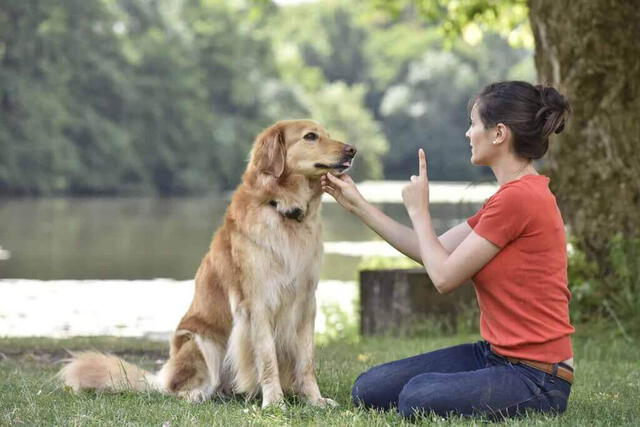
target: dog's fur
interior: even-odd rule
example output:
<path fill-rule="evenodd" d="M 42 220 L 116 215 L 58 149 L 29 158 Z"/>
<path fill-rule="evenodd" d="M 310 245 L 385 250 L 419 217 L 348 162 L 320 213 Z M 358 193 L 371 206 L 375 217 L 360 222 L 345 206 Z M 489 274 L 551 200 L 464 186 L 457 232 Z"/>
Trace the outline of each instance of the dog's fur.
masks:
<path fill-rule="evenodd" d="M 142 370 L 115 356 L 92 352 L 75 353 L 59 375 L 74 390 L 91 389 L 115 391 L 126 390 L 157 390 L 200 403 L 214 395 L 235 392 L 251 396 L 261 391 L 263 407 L 282 401 L 284 392 L 295 392 L 317 406 L 335 405 L 334 401 L 322 397 L 316 381 L 314 367 L 314 344 L 315 296 L 322 256 L 321 223 L 319 213 L 322 192 L 319 179 L 325 173 L 339 174 L 349 167 L 356 151 L 352 146 L 331 139 L 325 130 L 312 120 L 281 121 L 262 132 L 256 139 L 248 166 L 227 210 L 224 223 L 217 232 L 195 276 L 195 293 L 191 306 L 180 322 L 171 340 L 170 358 L 156 375 Z"/>

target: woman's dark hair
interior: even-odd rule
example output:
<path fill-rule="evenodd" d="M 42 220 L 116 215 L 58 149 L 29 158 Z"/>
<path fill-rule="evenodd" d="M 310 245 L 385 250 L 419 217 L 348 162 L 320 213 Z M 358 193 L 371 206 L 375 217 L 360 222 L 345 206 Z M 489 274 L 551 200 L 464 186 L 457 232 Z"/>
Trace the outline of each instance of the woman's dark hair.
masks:
<path fill-rule="evenodd" d="M 535 86 L 529 83 L 521 81 L 506 81 L 491 84 L 487 86 L 474 98 L 470 102 L 470 107 L 477 104 L 477 110 L 485 128 L 495 127 L 500 122 L 512 131 L 514 138 L 514 150 L 519 156 L 529 159 L 539 159 L 547 152 L 549 141 L 549 136 L 553 133 L 559 133 L 564 129 L 565 121 L 565 113 L 570 112 L 570 107 L 566 99 L 554 87 L 539 85 Z"/>

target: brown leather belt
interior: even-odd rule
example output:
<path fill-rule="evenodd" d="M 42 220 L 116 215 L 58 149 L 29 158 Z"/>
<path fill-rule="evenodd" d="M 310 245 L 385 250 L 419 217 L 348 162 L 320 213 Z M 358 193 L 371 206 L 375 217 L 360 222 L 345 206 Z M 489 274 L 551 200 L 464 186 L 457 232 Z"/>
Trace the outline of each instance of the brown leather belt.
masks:
<path fill-rule="evenodd" d="M 572 384 L 574 376 L 572 369 L 558 363 L 555 364 L 515 358 L 501 355 L 493 349 L 491 345 L 491 350 L 496 354 L 504 358 L 513 364 L 521 364 L 529 366 L 562 379 Z"/>

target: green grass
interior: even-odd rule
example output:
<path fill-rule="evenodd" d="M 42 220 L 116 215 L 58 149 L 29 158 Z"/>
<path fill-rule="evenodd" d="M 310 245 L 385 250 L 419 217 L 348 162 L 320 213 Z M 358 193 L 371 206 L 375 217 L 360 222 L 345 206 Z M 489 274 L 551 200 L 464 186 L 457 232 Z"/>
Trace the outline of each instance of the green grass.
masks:
<path fill-rule="evenodd" d="M 76 395 L 64 389 L 54 377 L 66 349 L 97 349 L 111 351 L 152 370 L 166 357 L 167 346 L 162 343 L 116 338 L 77 338 L 68 340 L 0 338 L 0 425 L 153 425 L 157 426 L 206 425 L 226 426 L 235 425 L 346 425 L 366 426 L 415 425 L 404 421 L 394 412 L 381 413 L 354 408 L 350 402 L 350 388 L 357 375 L 372 365 L 442 347 L 477 340 L 475 335 L 459 335 L 454 337 L 442 337 L 414 339 L 387 338 L 365 339 L 358 343 L 342 341 L 328 343 L 318 349 L 317 361 L 319 382 L 323 394 L 340 402 L 340 408 L 324 410 L 312 408 L 290 398 L 287 409 L 259 410 L 259 400 L 234 399 L 195 405 L 156 393 L 133 393 L 111 394 L 84 393 Z M 640 346 L 637 341 L 631 342 L 599 332 L 590 337 L 585 327 L 575 341 L 577 378 L 573 388 L 568 411 L 562 416 L 529 415 L 521 419 L 507 421 L 507 425 L 640 425 Z M 482 424 L 482 420 L 455 419 L 443 420 L 433 416 L 418 419 L 417 424 L 471 425 Z"/>

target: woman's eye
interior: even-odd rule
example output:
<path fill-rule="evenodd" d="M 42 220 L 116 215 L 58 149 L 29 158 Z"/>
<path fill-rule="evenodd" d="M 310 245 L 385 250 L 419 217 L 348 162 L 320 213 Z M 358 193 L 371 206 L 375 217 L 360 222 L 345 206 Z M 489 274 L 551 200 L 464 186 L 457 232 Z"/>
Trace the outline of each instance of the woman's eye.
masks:
<path fill-rule="evenodd" d="M 303 138 L 306 140 L 308 140 L 312 141 L 318 139 L 318 135 L 312 132 L 305 134 Z"/>

